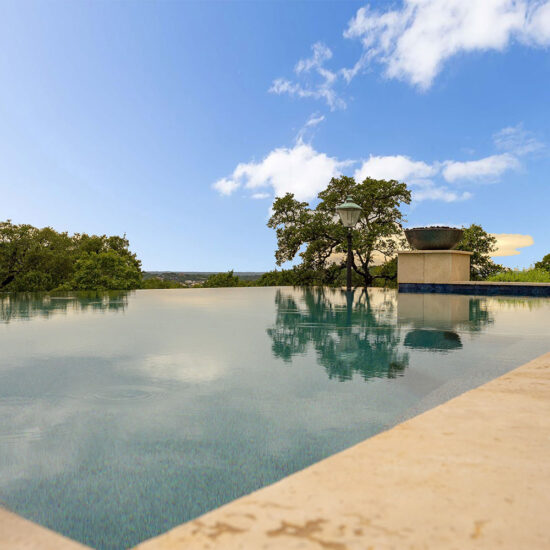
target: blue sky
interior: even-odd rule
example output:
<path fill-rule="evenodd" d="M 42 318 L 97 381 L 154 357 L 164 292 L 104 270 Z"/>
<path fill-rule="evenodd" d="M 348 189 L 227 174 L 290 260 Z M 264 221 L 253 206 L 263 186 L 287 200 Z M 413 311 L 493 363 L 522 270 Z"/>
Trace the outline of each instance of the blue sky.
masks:
<path fill-rule="evenodd" d="M 289 191 L 308 201 L 337 174 L 401 179 L 411 185 L 414 201 L 406 210 L 407 225 L 480 223 L 490 233 L 513 235 L 501 239 L 509 248 L 534 241 L 517 255 L 496 258 L 508 266 L 528 266 L 550 252 L 550 0 L 432 0 L 400 2 L 303 1 L 211 2 L 39 2 L 3 0 L 0 15 L 0 218 L 75 232 L 126 234 L 147 270 L 266 270 L 274 268 L 275 235 L 265 226 L 273 196 Z"/>

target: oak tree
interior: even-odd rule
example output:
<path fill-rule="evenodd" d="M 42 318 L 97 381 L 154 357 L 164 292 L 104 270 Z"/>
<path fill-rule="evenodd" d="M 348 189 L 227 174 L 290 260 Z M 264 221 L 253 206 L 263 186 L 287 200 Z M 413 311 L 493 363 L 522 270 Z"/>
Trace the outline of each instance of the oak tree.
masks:
<path fill-rule="evenodd" d="M 338 178 L 332 178 L 327 188 L 318 194 L 319 203 L 313 209 L 307 203 L 296 200 L 292 192 L 275 199 L 267 226 L 276 230 L 278 248 L 275 253 L 277 265 L 292 261 L 298 254 L 302 260 L 301 268 L 315 272 L 323 271 L 335 277 L 345 268 L 345 259 L 334 264 L 335 254 L 345 252 L 347 248 L 347 230 L 340 221 L 336 208 L 349 196 L 362 208 L 361 217 L 352 232 L 353 261 L 352 267 L 364 286 L 370 286 L 376 278 L 385 279 L 389 276 L 384 272 L 373 274 L 371 268 L 374 261 L 382 257 L 387 260 L 394 256 L 397 250 L 405 245 L 402 235 L 403 216 L 400 207 L 411 202 L 411 194 L 406 185 L 395 180 L 380 180 L 367 178 L 358 184 L 352 177 L 342 176 Z"/>

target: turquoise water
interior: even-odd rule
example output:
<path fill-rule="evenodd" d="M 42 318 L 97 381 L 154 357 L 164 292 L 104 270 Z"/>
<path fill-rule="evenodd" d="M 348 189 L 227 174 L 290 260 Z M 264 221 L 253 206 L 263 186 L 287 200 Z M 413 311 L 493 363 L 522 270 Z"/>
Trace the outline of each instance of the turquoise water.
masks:
<path fill-rule="evenodd" d="M 403 294 L 377 289 L 352 293 L 332 289 L 238 288 L 228 289 L 151 290 L 103 295 L 31 296 L 0 296 L 0 501 L 14 512 L 99 549 L 124 549 L 257 488 L 262 487 L 468 390 L 550 350 L 550 299 Z"/>

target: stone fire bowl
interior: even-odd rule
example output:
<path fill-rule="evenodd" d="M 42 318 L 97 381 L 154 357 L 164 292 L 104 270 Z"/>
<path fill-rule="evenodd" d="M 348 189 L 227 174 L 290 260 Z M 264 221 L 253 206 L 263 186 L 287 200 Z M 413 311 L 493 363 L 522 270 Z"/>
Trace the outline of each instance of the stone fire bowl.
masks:
<path fill-rule="evenodd" d="M 446 227 L 426 227 L 422 228 L 405 229 L 406 238 L 413 249 L 422 250 L 451 250 L 458 244 L 462 237 L 463 230 L 461 229 Z"/>

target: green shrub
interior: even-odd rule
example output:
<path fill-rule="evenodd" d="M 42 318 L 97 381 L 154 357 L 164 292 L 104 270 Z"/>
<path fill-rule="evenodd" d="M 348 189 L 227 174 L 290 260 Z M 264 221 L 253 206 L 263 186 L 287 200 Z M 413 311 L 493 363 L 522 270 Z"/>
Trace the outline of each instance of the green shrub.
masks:
<path fill-rule="evenodd" d="M 234 275 L 233 269 L 225 273 L 220 273 L 214 274 L 209 276 L 202 286 L 206 288 L 231 287 L 250 286 L 250 284 L 246 281 L 241 280 L 238 276 Z"/>
<path fill-rule="evenodd" d="M 506 282 L 527 282 L 550 283 L 550 272 L 543 269 L 531 268 L 533 269 L 519 270 L 512 270 L 498 273 L 489 277 L 487 281 Z"/>
<path fill-rule="evenodd" d="M 185 286 L 178 282 L 173 280 L 163 279 L 159 277 L 152 277 L 142 281 L 141 288 L 144 289 L 163 289 L 178 288 L 182 288 Z"/>

